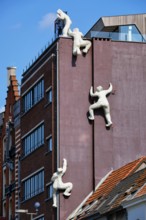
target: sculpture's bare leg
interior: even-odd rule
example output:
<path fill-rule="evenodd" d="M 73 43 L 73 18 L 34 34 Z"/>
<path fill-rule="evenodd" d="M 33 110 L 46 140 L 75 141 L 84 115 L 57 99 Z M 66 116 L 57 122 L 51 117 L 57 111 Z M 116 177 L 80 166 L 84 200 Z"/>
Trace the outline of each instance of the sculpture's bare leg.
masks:
<path fill-rule="evenodd" d="M 66 196 L 70 196 L 71 195 L 70 191 L 72 190 L 73 186 L 73 184 L 71 183 L 65 183 L 66 187 L 66 189 L 64 193 L 62 193 Z"/>
<path fill-rule="evenodd" d="M 63 35 L 64 37 L 68 37 L 68 31 L 70 26 L 68 25 L 66 25 L 63 29 L 62 33 L 63 31 Z"/>
<path fill-rule="evenodd" d="M 105 117 L 107 122 L 106 127 L 110 127 L 112 124 L 110 112 L 110 110 L 109 106 L 105 107 L 104 106 Z"/>
<path fill-rule="evenodd" d="M 84 42 L 81 46 L 85 47 L 84 46 L 86 47 L 83 49 L 84 54 L 85 52 L 86 54 L 91 46 L 91 42 L 87 40 L 84 40 Z"/>
<path fill-rule="evenodd" d="M 89 117 L 87 117 L 91 120 L 94 120 L 94 111 L 93 110 L 101 107 L 101 106 L 98 102 L 96 103 L 95 103 L 89 106 Z"/>
<path fill-rule="evenodd" d="M 73 46 L 73 55 L 80 55 L 81 53 L 80 48 L 76 46 Z"/>
<path fill-rule="evenodd" d="M 89 108 L 89 117 L 87 117 L 91 120 L 94 120 L 94 113 L 92 108 L 90 106 Z"/>
<path fill-rule="evenodd" d="M 53 195 L 53 207 L 57 207 L 57 192 L 54 188 Z"/>

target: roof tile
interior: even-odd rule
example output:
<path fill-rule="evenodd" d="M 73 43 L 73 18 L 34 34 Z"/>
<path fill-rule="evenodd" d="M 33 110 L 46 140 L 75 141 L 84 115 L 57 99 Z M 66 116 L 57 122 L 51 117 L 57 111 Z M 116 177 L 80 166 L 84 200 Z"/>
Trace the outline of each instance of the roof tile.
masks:
<path fill-rule="evenodd" d="M 138 167 L 143 161 L 146 161 L 146 157 L 144 156 L 140 158 L 127 164 L 124 166 L 112 172 L 99 188 L 95 191 L 91 197 L 86 201 L 85 205 L 86 205 L 93 202 L 94 200 L 104 196 L 105 197 L 115 186 L 117 184 L 122 180 L 135 171 Z"/>
<path fill-rule="evenodd" d="M 97 212 L 101 214 L 107 213 L 112 210 L 119 207 L 123 207 L 121 205 L 124 200 L 130 200 L 146 194 L 146 169 L 145 167 L 138 170 L 142 163 L 146 161 L 146 157 L 144 156 L 132 162 L 131 162 L 120 168 L 112 172 L 106 179 L 99 187 L 87 200 L 83 205 L 79 212 L 75 214 L 80 218 L 77 219 L 82 219 L 89 214 L 95 213 Z"/>

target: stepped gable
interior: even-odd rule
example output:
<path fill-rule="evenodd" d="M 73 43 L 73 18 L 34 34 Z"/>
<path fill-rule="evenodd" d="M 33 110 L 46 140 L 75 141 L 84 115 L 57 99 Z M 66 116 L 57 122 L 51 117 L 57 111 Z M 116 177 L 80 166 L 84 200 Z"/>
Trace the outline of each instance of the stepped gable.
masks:
<path fill-rule="evenodd" d="M 10 83 L 11 81 L 10 85 L 12 85 L 12 88 L 14 93 L 15 101 L 17 101 L 20 97 L 18 87 L 18 82 L 16 78 L 16 75 L 11 75 L 10 78 Z"/>
<path fill-rule="evenodd" d="M 20 96 L 18 86 L 18 82 L 16 78 L 16 75 L 14 74 L 10 74 L 8 78 L 8 81 L 7 94 L 5 107 L 4 116 L 5 121 L 7 119 L 5 118 L 9 118 L 9 120 L 12 116 L 12 112 L 10 112 L 10 110 L 8 106 L 11 105 L 13 106 L 16 101 L 19 100 Z M 5 128 L 5 122 L 4 123 L 4 130 Z"/>

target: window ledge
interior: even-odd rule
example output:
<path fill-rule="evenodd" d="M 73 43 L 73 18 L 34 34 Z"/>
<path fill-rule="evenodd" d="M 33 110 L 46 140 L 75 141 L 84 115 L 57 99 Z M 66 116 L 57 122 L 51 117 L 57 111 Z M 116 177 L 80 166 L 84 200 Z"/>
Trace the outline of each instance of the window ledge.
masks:
<path fill-rule="evenodd" d="M 24 199 L 20 202 L 22 203 L 26 202 L 31 199 L 35 197 L 35 196 L 39 196 L 40 194 L 44 193 L 44 190 L 40 192 L 41 193 L 36 194 L 33 196 L 27 199 Z"/>
<path fill-rule="evenodd" d="M 48 103 L 44 105 L 44 109 L 45 108 L 52 104 L 52 102 L 48 102 Z"/>
<path fill-rule="evenodd" d="M 27 113 L 28 113 L 38 104 L 45 98 L 43 96 L 38 102 L 33 105 L 30 109 L 24 112 L 21 112 L 21 117 L 25 116 Z"/>
<path fill-rule="evenodd" d="M 45 145 L 43 144 L 45 143 L 42 144 L 38 147 L 32 151 L 28 154 L 27 155 L 23 155 L 21 156 L 21 160 L 22 160 L 31 155 Z"/>
<path fill-rule="evenodd" d="M 47 156 L 47 155 L 52 153 L 52 151 L 48 151 L 43 154 L 46 156 Z"/>
<path fill-rule="evenodd" d="M 45 202 L 52 201 L 52 197 L 50 198 L 45 199 Z"/>

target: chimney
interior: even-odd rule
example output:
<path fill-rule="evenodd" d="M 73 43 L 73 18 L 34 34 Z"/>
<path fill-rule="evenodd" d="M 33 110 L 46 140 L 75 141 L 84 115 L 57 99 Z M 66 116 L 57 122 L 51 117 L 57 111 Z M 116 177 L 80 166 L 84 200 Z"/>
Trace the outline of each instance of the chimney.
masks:
<path fill-rule="evenodd" d="M 7 67 L 7 87 L 9 87 L 10 83 L 10 76 L 15 76 L 16 74 L 16 67 Z"/>

